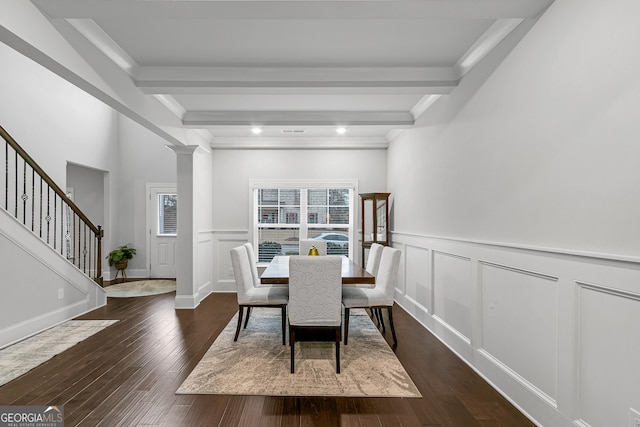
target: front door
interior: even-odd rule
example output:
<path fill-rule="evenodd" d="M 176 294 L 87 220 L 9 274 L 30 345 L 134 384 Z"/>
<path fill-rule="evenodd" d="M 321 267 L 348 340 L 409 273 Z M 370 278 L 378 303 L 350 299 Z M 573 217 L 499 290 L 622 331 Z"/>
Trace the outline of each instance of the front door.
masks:
<path fill-rule="evenodd" d="M 148 212 L 148 231 L 149 235 L 148 246 L 150 273 L 150 277 L 176 278 L 176 254 L 177 232 L 177 205 L 178 199 L 175 185 L 148 184 L 149 201 Z"/>

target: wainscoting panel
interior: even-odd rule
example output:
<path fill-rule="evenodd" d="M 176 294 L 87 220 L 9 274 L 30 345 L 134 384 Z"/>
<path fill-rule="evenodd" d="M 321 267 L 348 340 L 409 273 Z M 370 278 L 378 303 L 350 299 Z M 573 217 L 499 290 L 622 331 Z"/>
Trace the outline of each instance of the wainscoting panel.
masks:
<path fill-rule="evenodd" d="M 444 252 L 433 252 L 433 275 L 434 297 L 433 313 L 446 324 L 469 341 L 472 333 L 471 314 L 472 301 L 471 297 L 473 284 L 471 280 L 471 263 L 469 258 Z"/>
<path fill-rule="evenodd" d="M 236 288 L 230 254 L 230 250 L 249 241 L 249 236 L 248 231 L 214 231 L 212 234 L 214 251 L 212 259 L 215 261 L 212 264 L 214 281 L 213 288 L 214 292 L 235 292 Z"/>
<path fill-rule="evenodd" d="M 581 419 L 590 426 L 627 426 L 630 407 L 640 412 L 640 295 L 617 291 L 612 289 L 579 282 L 579 305 L 577 323 L 580 327 L 578 350 L 579 415 Z"/>
<path fill-rule="evenodd" d="M 557 394 L 556 386 L 557 374 L 558 336 L 558 301 L 557 278 L 502 265 L 480 262 L 479 266 L 481 293 L 481 349 L 517 373 L 555 402 Z M 539 363 L 530 363 L 536 359 Z"/>
<path fill-rule="evenodd" d="M 404 295 L 427 313 L 431 313 L 433 305 L 433 291 L 431 277 L 430 255 L 429 251 L 423 248 L 407 245 L 404 253 L 405 265 L 411 268 L 406 268 L 405 272 L 404 287 Z M 402 287 L 402 283 L 399 283 L 398 287 Z"/>
<path fill-rule="evenodd" d="M 209 261 L 213 259 L 213 241 L 211 233 L 207 232 L 200 232 L 198 238 L 198 249 L 197 253 L 198 259 L 198 265 L 202 266 L 197 273 L 197 289 L 200 301 L 213 291 L 211 279 L 211 270 L 205 266 L 211 265 Z"/>
<path fill-rule="evenodd" d="M 628 426 L 631 407 L 640 412 L 640 332 L 640 259 L 603 254 L 588 254 L 551 248 L 520 247 L 497 243 L 468 241 L 407 233 L 392 232 L 393 246 L 403 251 L 404 275 L 396 291 L 396 301 L 532 420 L 537 425 L 559 427 Z"/>

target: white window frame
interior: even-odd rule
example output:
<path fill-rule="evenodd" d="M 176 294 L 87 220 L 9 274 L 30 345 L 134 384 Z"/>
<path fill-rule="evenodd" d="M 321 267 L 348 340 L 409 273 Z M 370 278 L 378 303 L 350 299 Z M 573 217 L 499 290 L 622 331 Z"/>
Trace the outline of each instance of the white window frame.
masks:
<path fill-rule="evenodd" d="M 252 225 L 250 239 L 255 249 L 258 250 L 258 229 L 260 225 L 258 219 L 258 189 L 301 189 L 299 190 L 342 188 L 349 189 L 350 202 L 349 207 L 349 224 L 310 224 L 312 228 L 324 228 L 331 229 L 337 226 L 344 228 L 348 228 L 349 244 L 349 251 L 348 258 L 353 259 L 356 242 L 356 196 L 359 194 L 358 189 L 358 180 L 310 180 L 293 179 L 289 180 L 250 180 L 249 184 L 250 204 L 252 213 L 251 218 Z M 307 195 L 306 191 L 301 193 L 300 200 L 300 239 L 305 239 L 308 228 Z M 257 263 L 263 266 L 269 263 Z M 272 224 L 277 227 L 280 224 Z"/>

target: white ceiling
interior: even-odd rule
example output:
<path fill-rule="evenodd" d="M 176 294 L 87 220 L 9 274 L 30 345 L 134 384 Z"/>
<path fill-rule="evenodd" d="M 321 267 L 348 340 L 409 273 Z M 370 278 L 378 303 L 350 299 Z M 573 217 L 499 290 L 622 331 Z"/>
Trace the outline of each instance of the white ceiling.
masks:
<path fill-rule="evenodd" d="M 135 83 L 135 89 L 149 96 L 156 96 L 181 119 L 184 127 L 210 132 L 214 142 L 222 145 L 252 138 L 251 126 L 261 126 L 264 132 L 257 138 L 336 138 L 336 127 L 341 125 L 347 128 L 346 138 L 388 141 L 401 130 L 409 128 L 437 97 L 452 92 L 469 69 L 525 19 L 537 17 L 554 0 L 283 0 L 229 0 L 31 0 L 55 23 L 63 22 L 73 27 L 75 36 L 83 36 L 116 63 Z"/>

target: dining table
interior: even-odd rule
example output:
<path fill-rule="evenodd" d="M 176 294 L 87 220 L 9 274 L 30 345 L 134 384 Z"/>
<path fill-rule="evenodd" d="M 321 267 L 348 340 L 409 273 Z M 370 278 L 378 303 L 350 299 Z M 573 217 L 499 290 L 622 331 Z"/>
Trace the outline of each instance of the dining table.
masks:
<path fill-rule="evenodd" d="M 285 255 L 280 255 L 274 257 L 262 274 L 260 279 L 262 284 L 288 284 L 289 280 L 289 256 Z M 372 275 L 359 265 L 346 256 L 342 255 L 342 285 L 363 284 L 375 285 L 375 276 Z"/>

